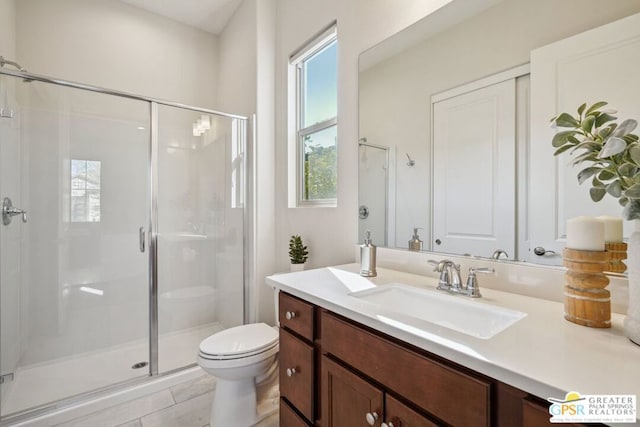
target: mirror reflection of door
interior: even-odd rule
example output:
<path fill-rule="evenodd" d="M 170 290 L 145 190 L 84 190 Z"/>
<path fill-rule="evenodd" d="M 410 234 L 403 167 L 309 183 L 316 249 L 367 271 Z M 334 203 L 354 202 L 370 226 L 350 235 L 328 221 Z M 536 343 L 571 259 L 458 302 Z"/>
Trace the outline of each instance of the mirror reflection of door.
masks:
<path fill-rule="evenodd" d="M 516 244 L 515 233 L 516 210 L 515 187 L 516 180 L 515 157 L 516 91 L 514 78 L 464 93 L 442 94 L 433 98 L 433 216 L 432 250 L 440 252 L 453 253 L 466 253 L 477 256 L 490 257 L 496 249 L 505 251 L 510 257 L 514 257 Z"/>
<path fill-rule="evenodd" d="M 577 173 L 588 165 L 572 166 L 573 155 L 565 153 L 557 157 L 552 156 L 555 149 L 550 142 L 557 130 L 549 127 L 549 119 L 563 111 L 574 115 L 578 106 L 585 102 L 590 105 L 601 100 L 610 103 L 607 107 L 617 110 L 618 123 L 625 119 L 640 119 L 640 74 L 638 70 L 640 63 L 640 13 L 625 18 L 536 49 L 531 54 L 531 142 L 531 170 L 530 205 L 530 228 L 532 237 L 527 260 L 540 264 L 554 259 L 558 265 L 562 257 L 551 258 L 547 255 L 536 255 L 536 247 L 561 254 L 566 242 L 566 220 L 580 215 L 597 216 L 603 215 L 621 217 L 622 208 L 616 198 L 607 195 L 598 203 L 593 202 L 589 196 L 590 180 L 580 185 L 576 178 Z M 624 237 L 628 239 L 633 229 L 632 222 L 626 221 L 624 225 Z"/>
<path fill-rule="evenodd" d="M 369 230 L 374 244 L 381 246 L 387 246 L 387 233 L 389 172 L 388 168 L 389 162 L 388 148 L 360 142 L 359 148 L 359 242 L 364 241 L 366 230 Z"/>

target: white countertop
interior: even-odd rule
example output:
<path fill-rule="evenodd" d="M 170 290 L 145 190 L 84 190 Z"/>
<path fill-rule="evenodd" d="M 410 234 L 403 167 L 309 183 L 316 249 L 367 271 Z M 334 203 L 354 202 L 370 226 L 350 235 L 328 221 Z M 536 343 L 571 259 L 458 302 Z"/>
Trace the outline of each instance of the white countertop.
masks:
<path fill-rule="evenodd" d="M 481 373 L 545 399 L 549 397 L 563 399 L 567 392 L 575 391 L 581 394 L 632 394 L 640 397 L 640 347 L 632 343 L 623 334 L 623 315 L 612 313 L 612 328 L 602 329 L 585 327 L 566 321 L 562 303 L 490 289 L 482 287 L 482 276 L 480 281 L 483 298 L 473 299 L 473 303 L 495 305 L 527 313 L 526 317 L 489 339 L 482 339 L 433 324 L 423 333 L 380 320 L 399 308 L 388 309 L 349 295 L 353 291 L 394 283 L 400 283 L 435 290 L 437 279 L 378 267 L 378 276 L 370 279 L 359 276 L 359 263 L 292 273 L 266 277 L 267 284 L 336 313 Z M 452 295 L 451 298 L 466 298 Z"/>

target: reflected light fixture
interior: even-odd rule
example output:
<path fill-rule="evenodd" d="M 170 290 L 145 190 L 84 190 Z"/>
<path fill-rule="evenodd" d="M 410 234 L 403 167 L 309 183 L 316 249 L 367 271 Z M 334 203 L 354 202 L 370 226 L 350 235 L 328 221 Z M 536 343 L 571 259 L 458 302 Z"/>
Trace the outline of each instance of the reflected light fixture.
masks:
<path fill-rule="evenodd" d="M 198 120 L 196 120 L 192 126 L 193 134 L 193 136 L 200 136 L 205 132 L 211 129 L 211 122 L 210 117 L 206 115 L 202 115 Z"/>

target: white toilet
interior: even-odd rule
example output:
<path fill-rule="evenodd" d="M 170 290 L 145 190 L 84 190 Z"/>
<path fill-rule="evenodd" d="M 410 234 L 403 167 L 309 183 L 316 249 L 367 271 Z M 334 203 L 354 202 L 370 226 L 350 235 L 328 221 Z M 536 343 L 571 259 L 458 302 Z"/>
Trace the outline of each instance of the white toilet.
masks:
<path fill-rule="evenodd" d="M 279 349 L 277 329 L 264 323 L 258 323 L 233 327 L 214 334 L 202 341 L 199 346 L 198 365 L 217 379 L 210 421 L 210 427 L 227 427 L 231 426 L 244 427 L 252 426 L 278 410 L 278 375 L 277 354 Z"/>

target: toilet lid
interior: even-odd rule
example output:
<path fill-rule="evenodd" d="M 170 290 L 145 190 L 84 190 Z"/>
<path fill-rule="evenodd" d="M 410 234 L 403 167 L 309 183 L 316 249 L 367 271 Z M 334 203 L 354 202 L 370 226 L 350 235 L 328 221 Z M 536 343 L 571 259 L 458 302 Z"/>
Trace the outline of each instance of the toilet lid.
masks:
<path fill-rule="evenodd" d="M 257 352 L 272 346 L 278 341 L 278 334 L 276 330 L 270 326 L 264 323 L 253 324 L 243 325 L 227 329 L 217 333 L 207 338 L 200 343 L 200 352 L 204 354 L 213 355 L 220 355 L 231 356 Z"/>

